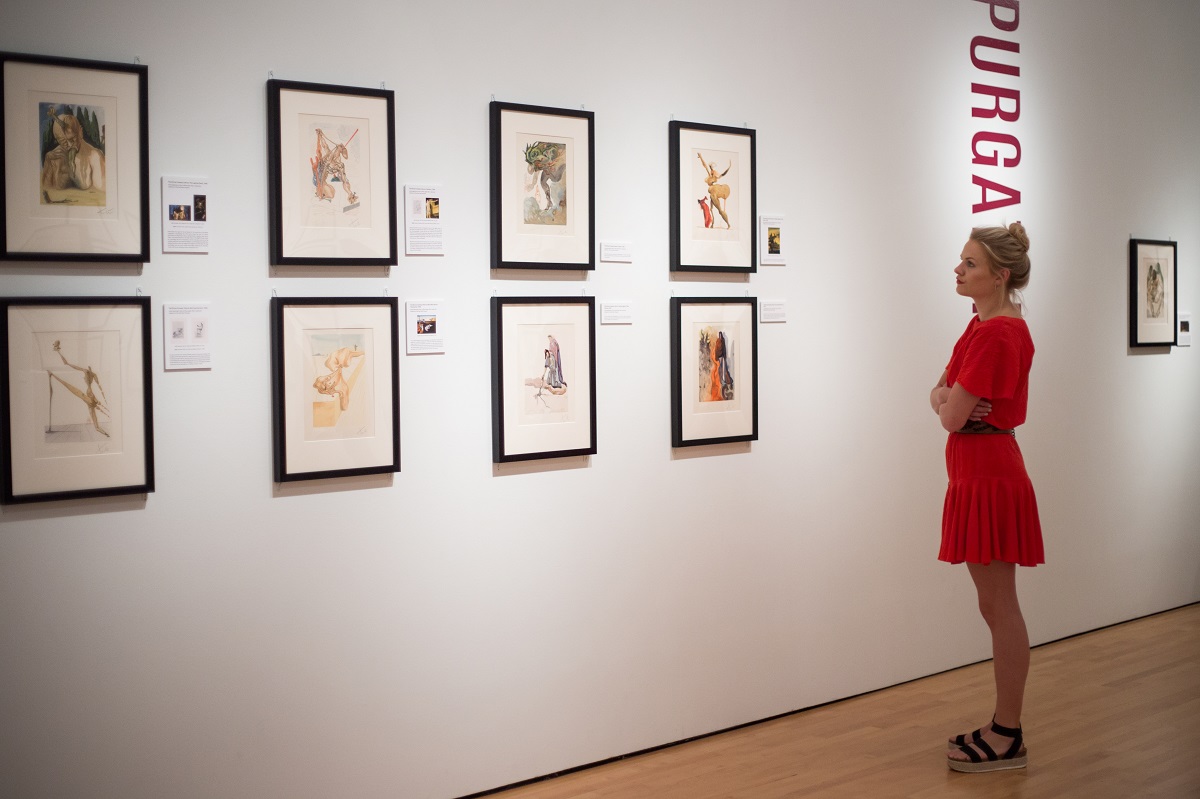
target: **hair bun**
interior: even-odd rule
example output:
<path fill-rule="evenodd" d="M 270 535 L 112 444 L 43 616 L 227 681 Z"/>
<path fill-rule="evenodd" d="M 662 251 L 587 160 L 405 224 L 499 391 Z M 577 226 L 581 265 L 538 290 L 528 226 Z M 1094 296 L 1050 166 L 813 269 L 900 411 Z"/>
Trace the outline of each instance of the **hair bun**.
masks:
<path fill-rule="evenodd" d="M 1020 221 L 1017 221 L 1008 226 L 1009 233 L 1016 239 L 1023 250 L 1028 251 L 1030 245 L 1028 236 L 1024 227 Z"/>

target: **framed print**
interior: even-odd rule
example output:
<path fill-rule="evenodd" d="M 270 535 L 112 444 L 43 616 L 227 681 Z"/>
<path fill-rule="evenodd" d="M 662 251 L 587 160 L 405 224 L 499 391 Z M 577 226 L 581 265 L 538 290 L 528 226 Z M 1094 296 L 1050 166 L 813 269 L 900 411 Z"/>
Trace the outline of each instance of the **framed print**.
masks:
<path fill-rule="evenodd" d="M 3 124 L 3 147 L 0 151 L 0 172 L 4 183 L 0 203 L 0 258 L 20 261 L 149 262 L 148 126 L 147 66 L 142 65 L 0 53 L 3 76 L 0 100 Z"/>
<path fill-rule="evenodd" d="M 594 270 L 594 116 L 593 112 L 494 102 L 490 103 L 491 200 L 492 268 L 517 268 Z"/>
<path fill-rule="evenodd" d="M 272 265 L 388 266 L 397 264 L 396 172 L 394 134 L 394 91 L 269 79 L 267 85 L 270 218 L 270 261 Z"/>
<path fill-rule="evenodd" d="M 19 503 L 153 492 L 154 484 L 149 297 L 0 298 L 4 324 L 0 328 L 0 440 L 3 451 L 3 503 Z"/>
<path fill-rule="evenodd" d="M 495 297 L 491 298 L 493 398 L 493 461 L 497 463 L 533 459 L 596 454 L 595 340 L 595 299 L 590 297 Z"/>
<path fill-rule="evenodd" d="M 1176 242 L 1170 241 L 1131 239 L 1129 254 L 1130 292 L 1130 347 L 1171 346 L 1176 345 L 1176 276 Z"/>
<path fill-rule="evenodd" d="M 696 298 L 671 298 L 671 367 L 672 447 L 758 440 L 756 298 Z"/>
<path fill-rule="evenodd" d="M 276 482 L 396 472 L 400 471 L 398 347 L 398 302 L 396 298 L 276 298 L 271 299 L 272 387 L 274 441 L 274 476 Z"/>
<path fill-rule="evenodd" d="M 671 120 L 669 124 L 670 224 L 670 263 L 672 271 L 756 272 L 756 221 L 755 130 Z"/>

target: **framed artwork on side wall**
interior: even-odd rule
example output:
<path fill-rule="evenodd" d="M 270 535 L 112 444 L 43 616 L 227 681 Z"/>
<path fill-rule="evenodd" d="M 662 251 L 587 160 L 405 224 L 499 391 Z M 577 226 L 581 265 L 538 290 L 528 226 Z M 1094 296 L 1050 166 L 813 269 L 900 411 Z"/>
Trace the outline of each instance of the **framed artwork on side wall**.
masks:
<path fill-rule="evenodd" d="M 708 298 L 693 297 L 670 299 L 672 447 L 680 447 L 719 443 L 751 441 L 758 439 L 756 298 Z"/>
<path fill-rule="evenodd" d="M 492 268 L 566 269 L 591 270 L 595 267 L 594 157 L 593 112 L 492 101 L 490 105 L 491 195 L 491 232 Z"/>
<path fill-rule="evenodd" d="M 672 271 L 756 272 L 757 264 L 755 130 L 676 121 L 669 124 L 669 218 L 670 266 Z"/>
<path fill-rule="evenodd" d="M 1177 247 L 1174 241 L 1131 239 L 1129 253 L 1129 286 L 1130 308 L 1129 326 L 1130 347 L 1153 347 L 1172 346 L 1176 344 L 1176 314 L 1177 310 L 1176 291 L 1177 268 L 1176 263 Z"/>
<path fill-rule="evenodd" d="M 149 262 L 148 127 L 147 66 L 0 52 L 3 77 L 0 87 L 3 146 L 0 150 L 0 172 L 4 183 L 0 199 L 0 259 L 22 261 Z"/>
<path fill-rule="evenodd" d="M 399 323 L 397 298 L 274 298 L 270 306 L 274 448 L 274 474 L 276 482 L 399 472 L 400 468 L 398 346 Z"/>
<path fill-rule="evenodd" d="M 590 297 L 495 297 L 491 298 L 493 410 L 493 462 L 498 463 L 523 460 L 596 454 L 595 334 L 595 299 Z"/>
<path fill-rule="evenodd" d="M 154 476 L 149 297 L 0 298 L 0 447 L 3 451 L 3 503 L 18 503 L 153 492 Z"/>
<path fill-rule="evenodd" d="M 394 133 L 394 91 L 270 79 L 267 84 L 270 221 L 270 261 L 272 265 L 386 266 L 397 265 L 396 171 Z"/>

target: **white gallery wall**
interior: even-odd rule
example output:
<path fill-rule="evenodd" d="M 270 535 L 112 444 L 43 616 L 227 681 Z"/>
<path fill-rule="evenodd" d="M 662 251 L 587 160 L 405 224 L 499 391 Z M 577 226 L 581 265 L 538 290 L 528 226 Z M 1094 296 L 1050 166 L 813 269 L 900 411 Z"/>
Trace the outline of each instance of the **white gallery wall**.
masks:
<path fill-rule="evenodd" d="M 1200 600 L 1200 358 L 1196 347 L 1133 353 L 1128 347 L 1128 238 L 1177 240 L 1179 310 L 1200 312 L 1200 6 L 1190 0 L 1024 0 L 1016 32 L 992 28 L 988 5 L 974 0 L 516 4 L 504 2 L 85 3 L 53 0 L 4 10 L 0 50 L 149 64 L 152 261 L 140 267 L 18 263 L 0 267 L 3 295 L 149 295 L 153 299 L 156 492 L 140 497 L 3 507 L 0 523 L 0 794 L 26 796 L 456 797 L 885 686 L 990 656 L 966 570 L 936 562 L 944 481 L 944 435 L 926 400 L 971 312 L 950 273 L 971 225 L 1023 220 L 1032 240 L 1028 319 L 1036 344 L 1029 423 L 1018 434 L 1040 499 L 1048 563 L 1018 577 L 1035 644 Z M 396 90 L 398 183 L 441 182 L 447 241 L 444 257 L 406 257 L 389 269 L 270 268 L 267 255 L 266 79 L 279 78 Z M 402 470 L 399 475 L 273 485 L 267 302 L 278 296 L 382 296 L 444 300 L 445 355 L 400 357 Z M 492 295 L 583 295 L 633 303 L 634 324 L 597 327 L 598 454 L 501 468 L 491 464 L 488 306 Z M 634 263 L 600 263 L 593 273 L 499 273 L 489 270 L 488 102 L 492 99 L 595 111 L 596 239 L 631 242 Z M 785 215 L 788 264 L 744 276 L 671 275 L 667 263 L 667 125 L 672 118 L 756 129 L 759 212 Z M 696 294 L 786 300 L 788 321 L 759 328 L 760 441 L 671 451 L 667 300 Z M 985 173 L 1022 191 L 1020 206 L 973 215 L 971 136 L 994 127 L 971 116 L 973 81 L 1019 88 L 1020 120 L 997 127 L 1019 137 L 1021 164 Z M 158 206 L 162 174 L 209 177 L 212 244 L 209 255 L 162 255 Z M 209 301 L 217 358 L 211 371 L 162 370 L 162 302 Z M 977 34 L 1019 42 L 1018 78 L 974 68 L 968 46 Z M 964 707 L 964 724 L 989 713 Z"/>

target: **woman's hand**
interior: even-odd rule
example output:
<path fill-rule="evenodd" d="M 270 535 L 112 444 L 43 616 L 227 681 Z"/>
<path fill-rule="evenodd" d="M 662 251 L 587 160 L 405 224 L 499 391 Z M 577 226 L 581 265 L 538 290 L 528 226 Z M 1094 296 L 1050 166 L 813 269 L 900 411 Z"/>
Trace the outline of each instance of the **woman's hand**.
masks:
<path fill-rule="evenodd" d="M 979 421 L 989 414 L 992 408 L 991 404 L 988 400 L 981 398 L 972 410 L 969 416 L 970 421 Z"/>

